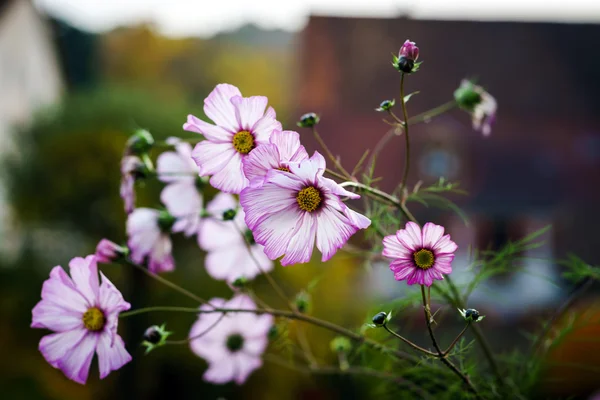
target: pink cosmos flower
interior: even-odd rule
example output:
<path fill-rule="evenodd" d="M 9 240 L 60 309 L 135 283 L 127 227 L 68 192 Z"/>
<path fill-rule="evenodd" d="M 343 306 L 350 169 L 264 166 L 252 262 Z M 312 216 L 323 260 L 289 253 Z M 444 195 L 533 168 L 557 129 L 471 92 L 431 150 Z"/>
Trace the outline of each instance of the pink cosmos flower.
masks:
<path fill-rule="evenodd" d="M 245 214 L 233 196 L 225 193 L 219 193 L 207 206 L 208 217 L 204 218 L 197 237 L 199 246 L 207 252 L 205 259 L 205 268 L 210 276 L 218 280 L 226 280 L 229 284 L 241 277 L 251 280 L 263 271 L 267 272 L 273 270 L 273 262 L 265 255 L 263 246 L 256 243 L 251 232 L 244 222 Z M 224 214 L 233 211 L 235 211 L 235 216 L 232 221 L 224 219 Z M 249 251 L 247 242 L 251 243 Z"/>
<path fill-rule="evenodd" d="M 138 208 L 128 216 L 126 227 L 127 233 L 129 237 L 128 246 L 131 252 L 130 258 L 137 264 L 143 264 L 147 257 L 148 268 L 151 272 L 158 273 L 172 271 L 175 267 L 173 258 L 171 253 L 172 247 L 169 231 L 175 222 L 174 218 L 166 212 L 147 208 Z"/>
<path fill-rule="evenodd" d="M 134 210 L 135 204 L 135 183 L 138 173 L 145 167 L 142 161 L 139 157 L 131 155 L 125 155 L 121 161 L 121 176 L 120 195 L 124 202 L 125 211 L 128 215 Z"/>
<path fill-rule="evenodd" d="M 273 317 L 267 314 L 257 315 L 250 313 L 230 313 L 225 314 L 219 313 L 200 314 L 197 321 L 192 327 L 189 335 L 191 351 L 208 361 L 209 367 L 203 375 L 203 380 L 217 384 L 222 384 L 233 380 L 236 384 L 240 385 L 244 383 L 252 372 L 262 366 L 261 356 L 268 345 L 267 335 L 273 323 Z M 227 301 L 220 298 L 212 298 L 209 303 L 218 308 L 249 309 L 256 309 L 256 305 L 248 296 L 240 294 Z M 203 305 L 200 310 L 212 310 L 211 306 Z"/>
<path fill-rule="evenodd" d="M 175 146 L 175 152 L 164 152 L 158 157 L 156 170 L 160 180 L 169 184 L 161 191 L 161 201 L 166 207 L 170 214 L 177 218 L 172 228 L 172 232 L 183 232 L 187 237 L 196 234 L 201 222 L 201 214 L 203 206 L 203 198 L 198 186 L 199 181 L 198 174 L 198 168 L 191 157 L 192 149 L 189 143 L 182 142 L 175 138 L 170 138 L 166 141 Z"/>
<path fill-rule="evenodd" d="M 265 246 L 265 252 L 272 261 L 284 255 L 281 261 L 282 265 L 309 262 L 315 243 L 322 254 L 322 261 L 328 261 L 358 229 L 364 229 L 370 225 L 370 220 L 364 216 L 351 210 L 340 200 L 340 196 L 359 198 L 359 196 L 346 190 L 331 179 L 324 178 L 325 161 L 322 155 L 316 152 L 311 158 L 297 163 L 289 163 L 289 172 L 274 170 L 269 171 L 262 187 L 249 187 L 243 190 L 240 197 L 240 202 L 246 214 L 245 221 L 253 233 L 256 242 Z"/>
<path fill-rule="evenodd" d="M 289 163 L 294 162 L 296 163 L 309 158 L 308 154 L 305 149 L 300 143 L 300 138 L 298 133 L 293 131 L 274 131 L 271 136 L 268 144 L 258 147 L 247 156 L 243 161 L 243 167 L 246 178 L 250 180 L 250 186 L 256 187 L 263 184 L 268 171 L 275 169 L 289 172 Z"/>
<path fill-rule="evenodd" d="M 415 222 L 407 222 L 405 229 L 397 231 L 395 235 L 386 236 L 383 240 L 383 255 L 393 259 L 389 267 L 394 273 L 395 280 L 407 280 L 408 285 L 417 284 L 431 286 L 434 279 L 443 281 L 443 274 L 448 274 L 452 272 L 451 266 L 457 246 L 454 242 L 450 240 L 450 235 L 444 235 L 444 227 L 427 222 L 422 229 Z"/>
<path fill-rule="evenodd" d="M 130 308 L 130 304 L 125 302 L 121 294 L 109 280 L 100 272 L 103 283 L 99 284 L 97 265 L 94 255 L 84 258 L 74 258 L 69 263 L 71 278 L 59 265 L 53 268 L 48 279 L 44 283 L 41 295 L 42 299 L 32 310 L 32 328 L 43 328 L 56 332 L 42 338 L 38 347 L 44 357 L 52 366 L 61 370 L 70 379 L 81 384 L 86 384 L 94 352 L 97 355 L 101 380 L 111 372 L 120 368 L 132 359 L 117 331 L 119 313 Z"/>
<path fill-rule="evenodd" d="M 268 143 L 271 133 L 275 130 L 281 130 L 281 123 L 276 120 L 276 114 L 273 108 L 269 107 L 265 113 L 268 100 L 263 96 L 242 97 L 241 93 L 237 87 L 227 84 L 219 84 L 204 101 L 204 112 L 216 125 L 209 124 L 191 115 L 183 126 L 185 130 L 201 133 L 207 139 L 197 144 L 193 152 L 194 161 L 200 168 L 200 176 L 212 175 L 210 182 L 214 187 L 228 193 L 240 193 L 249 183 L 242 168 L 242 161 L 254 148 Z"/>

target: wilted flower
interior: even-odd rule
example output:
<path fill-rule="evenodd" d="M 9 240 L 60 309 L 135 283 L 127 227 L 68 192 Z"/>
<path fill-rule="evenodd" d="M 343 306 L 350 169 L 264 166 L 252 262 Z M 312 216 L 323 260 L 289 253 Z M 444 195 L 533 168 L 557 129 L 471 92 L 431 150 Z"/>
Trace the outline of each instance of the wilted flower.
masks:
<path fill-rule="evenodd" d="M 143 264 L 147 257 L 148 269 L 152 272 L 157 273 L 171 271 L 175 268 L 174 261 L 171 253 L 172 245 L 169 233 L 171 228 L 175 222 L 175 218 L 166 212 L 147 208 L 138 208 L 128 216 L 126 229 L 129 237 L 128 246 L 131 252 L 131 259 L 138 264 Z"/>
<path fill-rule="evenodd" d="M 211 277 L 232 283 L 241 277 L 252 279 L 263 271 L 267 272 L 273 270 L 273 262 L 265 255 L 263 246 L 255 243 L 252 233 L 244 222 L 245 214 L 239 207 L 238 203 L 232 195 L 224 193 L 220 193 L 209 203 L 206 210 L 208 216 L 204 218 L 197 237 L 199 246 L 207 252 L 205 259 L 205 268 Z M 234 215 L 233 220 L 227 217 L 232 214 Z"/>
<path fill-rule="evenodd" d="M 201 176 L 212 175 L 210 182 L 214 187 L 228 193 L 239 193 L 249 184 L 242 169 L 242 161 L 252 150 L 260 145 L 268 143 L 271 133 L 275 130 L 281 130 L 281 123 L 276 120 L 276 114 L 273 108 L 269 107 L 265 113 L 268 100 L 263 96 L 242 97 L 238 88 L 228 84 L 219 84 L 204 101 L 204 112 L 216 125 L 209 124 L 191 115 L 183 126 L 185 130 L 201 133 L 206 139 L 196 145 L 192 154 L 194 160 L 199 167 Z"/>
<path fill-rule="evenodd" d="M 289 163 L 296 162 L 296 163 L 309 158 L 308 154 L 305 149 L 300 143 L 299 133 L 292 131 L 274 131 L 271 136 L 269 143 L 254 150 L 244 159 L 243 164 L 244 172 L 246 176 L 250 181 L 250 186 L 256 187 L 262 185 L 266 177 L 267 173 L 271 170 L 276 170 L 289 171 Z"/>
<path fill-rule="evenodd" d="M 478 311 L 474 309 L 460 309 L 459 307 L 458 311 L 467 322 L 479 322 L 483 319 L 486 317 L 482 315 L 480 315 Z"/>
<path fill-rule="evenodd" d="M 119 259 L 127 254 L 129 250 L 126 247 L 120 246 L 111 241 L 107 239 L 103 239 L 97 244 L 95 256 L 98 263 L 112 263 L 119 260 Z"/>
<path fill-rule="evenodd" d="M 130 304 L 125 302 L 121 294 L 109 280 L 101 273 L 102 283 L 99 283 L 97 265 L 94 255 L 84 258 L 73 258 L 69 264 L 71 277 L 59 266 L 54 267 L 50 273 L 50 278 L 44 282 L 41 301 L 32 310 L 32 328 L 44 328 L 57 332 L 41 338 L 39 349 L 44 357 L 52 366 L 61 370 L 70 379 L 81 384 L 86 383 L 94 351 L 97 355 L 101 380 L 111 372 L 118 369 L 131 360 L 131 356 L 125 348 L 123 340 L 117 333 L 119 313 L 130 308 Z"/>
<path fill-rule="evenodd" d="M 197 355 L 205 359 L 210 366 L 203 375 L 204 380 L 212 383 L 221 384 L 232 381 L 239 385 L 243 384 L 251 373 L 262 366 L 262 361 L 261 357 L 268 344 L 268 334 L 273 322 L 273 317 L 267 314 L 257 315 L 250 313 L 241 313 L 229 312 L 225 315 L 216 312 L 212 313 L 199 314 L 197 322 L 193 325 L 189 334 L 191 350 Z M 257 305 L 247 296 L 240 293 L 228 301 L 218 298 L 214 298 L 209 301 L 211 305 L 218 308 L 227 308 L 255 310 Z M 204 305 L 199 308 L 204 311 L 210 311 L 213 307 Z"/>
<path fill-rule="evenodd" d="M 137 179 L 145 176 L 146 167 L 142 160 L 139 157 L 131 155 L 125 155 L 121 161 L 121 176 L 120 195 L 124 202 L 125 211 L 128 215 L 134 210 L 135 204 L 135 183 Z"/>
<path fill-rule="evenodd" d="M 359 196 L 346 190 L 331 179 L 324 178 L 325 161 L 321 154 L 316 152 L 311 158 L 297 163 L 290 163 L 289 172 L 274 170 L 269 171 L 263 186 L 258 188 L 248 187 L 241 193 L 240 202 L 246 214 L 245 221 L 253 233 L 256 242 L 265 246 L 265 252 L 270 259 L 274 260 L 282 256 L 281 265 L 309 262 L 316 240 L 317 247 L 322 253 L 322 261 L 328 261 L 358 229 L 364 229 L 370 225 L 370 220 L 364 216 L 351 210 L 340 200 L 340 196 L 355 198 Z"/>
<path fill-rule="evenodd" d="M 312 113 L 307 113 L 301 116 L 300 121 L 296 124 L 300 127 L 306 128 L 310 128 L 313 127 L 319 123 L 320 119 L 320 117 L 315 113 L 310 112 Z"/>
<path fill-rule="evenodd" d="M 481 87 L 468 80 L 463 80 L 459 88 L 454 93 L 455 100 L 460 107 L 470 113 L 472 117 L 473 130 L 481 131 L 484 136 L 490 135 L 491 131 L 491 126 L 495 121 L 497 109 L 497 103 L 494 97 L 490 95 L 487 91 Z"/>
<path fill-rule="evenodd" d="M 443 280 L 443 274 L 448 274 L 452 272 L 451 265 L 457 245 L 450 239 L 450 235 L 444 235 L 444 227 L 427 222 L 422 229 L 415 222 L 407 222 L 405 229 L 397 231 L 395 235 L 386 236 L 383 240 L 383 255 L 393 259 L 389 267 L 394 273 L 395 280 L 406 280 L 408 285 L 417 284 L 431 286 L 434 279 Z"/>
<path fill-rule="evenodd" d="M 200 225 L 203 206 L 203 198 L 198 186 L 202 184 L 198 175 L 198 167 L 191 158 L 192 150 L 190 143 L 182 142 L 174 138 L 166 140 L 175 146 L 175 152 L 164 152 L 158 157 L 156 171 L 160 180 L 169 184 L 161 191 L 161 201 L 166 207 L 170 214 L 177 218 L 172 228 L 172 232 L 183 232 L 187 237 L 196 234 Z"/>

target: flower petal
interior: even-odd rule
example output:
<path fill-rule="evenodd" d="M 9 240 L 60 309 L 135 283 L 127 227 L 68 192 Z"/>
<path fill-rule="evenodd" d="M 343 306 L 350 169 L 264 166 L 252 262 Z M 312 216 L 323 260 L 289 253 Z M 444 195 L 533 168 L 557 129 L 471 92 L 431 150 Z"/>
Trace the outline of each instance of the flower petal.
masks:
<path fill-rule="evenodd" d="M 240 96 L 233 96 L 230 100 L 234 107 L 238 125 L 242 130 L 251 131 L 254 126 L 264 115 L 268 101 L 267 97 L 261 96 L 253 96 L 245 98 Z"/>
<path fill-rule="evenodd" d="M 279 151 L 280 160 L 285 161 L 293 161 L 298 162 L 309 158 L 308 154 L 300 142 L 300 135 L 294 131 L 274 131 L 270 138 L 270 143 L 276 146 Z"/>
<path fill-rule="evenodd" d="M 322 253 L 322 262 L 327 261 L 337 252 L 358 229 L 342 214 L 326 206 L 321 211 L 317 217 L 317 234 L 316 232 L 317 247 Z"/>
<path fill-rule="evenodd" d="M 44 282 L 42 290 L 42 300 L 50 302 L 66 310 L 82 314 L 92 305 L 87 300 L 75 287 L 75 285 L 71 279 L 60 266 L 58 266 L 53 268 L 50 274 L 50 278 Z"/>
<path fill-rule="evenodd" d="M 234 148 L 232 143 L 215 143 L 208 141 L 202 141 L 196 145 L 192 153 L 192 157 L 199 168 L 199 175 L 202 176 L 212 175 L 217 173 L 223 169 L 232 159 L 237 153 Z"/>
<path fill-rule="evenodd" d="M 225 357 L 209 364 L 209 368 L 204 372 L 203 378 L 205 381 L 217 384 L 222 384 L 233 380 L 235 376 L 236 372 L 235 365 L 235 361 L 229 357 Z"/>
<path fill-rule="evenodd" d="M 290 163 L 289 168 L 292 173 L 300 178 L 301 180 L 307 184 L 316 184 L 319 178 L 321 178 L 326 167 L 325 159 L 321 154 L 315 151 L 313 155 L 310 159 L 304 160 L 299 163 Z"/>
<path fill-rule="evenodd" d="M 255 136 L 255 140 L 259 143 L 264 144 L 268 143 L 270 137 L 273 131 L 277 130 L 282 131 L 282 126 L 280 122 L 276 120 L 276 115 L 275 110 L 270 106 L 264 116 L 257 121 L 254 125 L 251 130 Z"/>
<path fill-rule="evenodd" d="M 261 367 L 263 363 L 261 358 L 240 352 L 234 355 L 235 359 L 236 371 L 234 379 L 236 384 L 240 385 L 244 384 L 247 379 L 253 371 Z"/>
<path fill-rule="evenodd" d="M 257 221 L 253 230 L 254 237 L 257 243 L 265 246 L 265 254 L 272 260 L 279 258 L 286 252 L 290 239 L 300 227 L 300 222 L 303 216 L 298 210 L 297 205 L 296 204 L 277 212 L 263 216 Z"/>
<path fill-rule="evenodd" d="M 317 233 L 317 217 L 310 213 L 304 212 L 299 220 L 299 224 L 293 235 L 291 235 L 286 251 L 285 257 L 281 261 L 282 266 L 292 265 L 298 263 L 304 263 L 310 261 L 315 241 L 315 237 Z M 324 213 L 323 211 L 319 217 L 319 224 L 321 219 Z M 325 258 L 325 254 L 323 254 L 323 258 Z"/>
<path fill-rule="evenodd" d="M 64 332 L 79 328 L 83 328 L 83 324 L 82 319 L 83 313 L 81 312 L 66 309 L 50 301 L 42 300 L 32 309 L 32 328 L 43 328 L 51 330 L 55 332 Z"/>
<path fill-rule="evenodd" d="M 204 101 L 204 112 L 211 120 L 228 131 L 234 133 L 238 132 L 239 126 L 237 121 L 235 108 L 230 99 L 235 96 L 241 96 L 241 93 L 237 87 L 227 84 L 218 84 L 215 88 Z"/>
<path fill-rule="evenodd" d="M 412 252 L 414 250 L 422 247 L 422 239 L 421 230 L 418 224 L 409 221 L 406 225 L 405 229 L 397 231 L 396 235 L 401 244 L 405 247 Z"/>
<path fill-rule="evenodd" d="M 93 334 L 86 334 L 83 338 L 72 350 L 66 353 L 58 362 L 59 367 L 67 377 L 80 384 L 85 384 L 88 377 L 92 359 L 97 345 L 99 335 Z"/>
<path fill-rule="evenodd" d="M 78 257 L 74 258 L 69 262 L 70 274 L 78 290 L 86 299 L 90 305 L 97 305 L 99 286 L 98 271 L 95 256 L 91 255 L 84 258 Z"/>
<path fill-rule="evenodd" d="M 49 364 L 56 368 L 60 368 L 60 361 L 68 354 L 77 351 L 76 348 L 83 339 L 88 333 L 87 329 L 81 328 L 63 332 L 56 333 L 44 336 L 40 341 L 39 345 L 39 349 L 43 356 Z"/>
<path fill-rule="evenodd" d="M 422 231 L 422 235 L 423 247 L 429 249 L 433 249 L 435 245 L 440 239 L 444 233 L 444 227 L 439 225 L 434 224 L 428 221 L 423 227 Z"/>
<path fill-rule="evenodd" d="M 233 157 L 218 171 L 216 171 L 210 180 L 212 186 L 223 191 L 223 192 L 230 193 L 239 194 L 249 183 L 244 174 L 242 164 L 242 157 L 239 153 L 234 152 Z"/>
<path fill-rule="evenodd" d="M 253 230 L 256 226 L 257 222 L 268 214 L 277 213 L 289 208 L 295 207 L 297 209 L 297 202 L 294 193 L 273 183 L 265 183 L 261 188 L 253 188 L 249 187 L 243 190 L 240 196 L 240 202 L 245 212 L 245 222 L 249 228 Z M 299 184 L 298 182 L 283 176 L 278 182 L 292 183 Z M 282 173 L 281 175 L 288 175 Z M 300 191 L 301 185 L 298 189 Z"/>
<path fill-rule="evenodd" d="M 203 135 L 208 140 L 215 143 L 220 143 L 231 142 L 234 132 L 237 132 L 233 126 L 225 125 L 220 126 L 210 124 L 190 114 L 187 119 L 187 122 L 183 126 L 183 130 L 199 133 Z"/>
<path fill-rule="evenodd" d="M 281 164 L 281 158 L 278 150 L 276 146 L 272 144 L 267 144 L 258 147 L 251 151 L 243 161 L 243 168 L 245 176 L 250 182 L 250 186 L 256 187 L 262 185 L 266 177 L 268 171 L 279 168 Z"/>
<path fill-rule="evenodd" d="M 458 247 L 455 242 L 454 242 L 450 239 L 450 235 L 445 235 L 433 246 L 434 253 L 439 254 L 443 253 L 445 254 L 450 253 L 454 253 Z"/>
<path fill-rule="evenodd" d="M 393 258 L 408 258 L 412 257 L 412 252 L 401 243 L 398 239 L 396 235 L 390 235 L 383 238 L 383 247 L 382 255 L 386 257 Z"/>
<path fill-rule="evenodd" d="M 117 336 L 113 342 L 108 334 L 101 334 L 100 333 L 96 350 L 98 358 L 99 369 L 100 375 L 100 379 L 104 379 L 111 371 L 117 370 L 132 360 L 132 358 L 125 348 L 124 342 L 120 336 Z"/>

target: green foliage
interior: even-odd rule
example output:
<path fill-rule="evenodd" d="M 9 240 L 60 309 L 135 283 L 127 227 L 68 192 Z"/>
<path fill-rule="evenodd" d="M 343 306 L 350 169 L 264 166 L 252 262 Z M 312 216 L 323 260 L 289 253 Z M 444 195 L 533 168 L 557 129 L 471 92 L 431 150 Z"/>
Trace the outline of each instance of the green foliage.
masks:
<path fill-rule="evenodd" d="M 576 256 L 571 254 L 567 259 L 558 263 L 567 269 L 563 272 L 562 276 L 569 281 L 576 284 L 586 279 L 600 280 L 600 266 L 592 266 L 588 264 Z"/>

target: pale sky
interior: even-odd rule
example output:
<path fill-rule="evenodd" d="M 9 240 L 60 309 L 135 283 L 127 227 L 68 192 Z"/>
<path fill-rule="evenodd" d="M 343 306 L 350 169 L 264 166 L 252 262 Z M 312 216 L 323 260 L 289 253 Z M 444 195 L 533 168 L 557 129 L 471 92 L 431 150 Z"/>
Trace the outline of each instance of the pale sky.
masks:
<path fill-rule="evenodd" d="M 221 31 L 235 29 L 247 23 L 254 23 L 265 28 L 278 28 L 293 31 L 302 30 L 310 14 L 325 15 L 391 18 L 406 13 L 415 18 L 442 19 L 508 20 L 587 22 L 600 22 L 600 0 L 381 0 L 176 0 L 35 0 L 36 4 L 45 12 L 64 19 L 78 27 L 93 31 L 104 31 L 118 26 L 153 21 L 162 33 L 172 36 L 209 36 Z"/>

